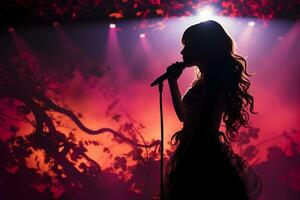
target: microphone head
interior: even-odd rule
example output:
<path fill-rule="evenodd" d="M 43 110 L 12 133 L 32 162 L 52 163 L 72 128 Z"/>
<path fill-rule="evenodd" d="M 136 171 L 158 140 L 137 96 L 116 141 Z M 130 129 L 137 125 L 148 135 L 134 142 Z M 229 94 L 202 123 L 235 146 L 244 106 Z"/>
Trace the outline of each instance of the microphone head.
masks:
<path fill-rule="evenodd" d="M 152 87 L 157 84 L 164 81 L 164 80 L 168 78 L 169 74 L 167 71 L 166 73 L 165 73 L 159 77 L 153 82 L 151 84 Z M 183 70 L 186 66 L 187 65 L 183 62 L 177 62 L 173 64 L 170 66 L 175 65 L 177 65 L 173 67 L 175 67 L 177 68 L 175 69 L 180 68 L 178 69 Z"/>

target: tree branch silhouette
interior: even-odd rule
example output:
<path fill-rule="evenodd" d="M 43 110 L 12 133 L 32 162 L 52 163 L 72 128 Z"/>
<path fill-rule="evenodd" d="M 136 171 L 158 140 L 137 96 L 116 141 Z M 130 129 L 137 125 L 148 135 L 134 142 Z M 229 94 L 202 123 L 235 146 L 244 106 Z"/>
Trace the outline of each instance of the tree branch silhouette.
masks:
<path fill-rule="evenodd" d="M 37 169 L 28 169 L 25 158 L 32 156 L 34 151 L 42 151 L 44 162 L 53 171 L 57 180 L 62 184 L 64 189 L 68 192 L 73 191 L 76 187 L 88 200 L 94 197 L 108 192 L 102 191 L 105 186 L 105 181 L 100 181 L 105 179 L 105 174 L 111 178 L 117 175 L 102 171 L 101 166 L 94 160 L 88 156 L 86 146 L 82 141 L 76 142 L 76 137 L 72 131 L 67 138 L 66 134 L 59 131 L 59 125 L 55 124 L 56 116 L 51 115 L 55 113 L 62 115 L 62 117 L 70 119 L 78 129 L 89 135 L 110 134 L 119 141 L 123 142 L 131 146 L 132 151 L 118 160 L 115 159 L 115 163 L 127 170 L 126 157 L 130 157 L 138 163 L 130 173 L 134 173 L 134 170 L 140 170 L 141 173 L 137 176 L 133 176 L 129 181 L 119 179 L 118 184 L 124 186 L 124 191 L 128 192 L 127 190 L 138 182 L 144 182 L 142 167 L 146 167 L 152 163 L 153 167 L 148 169 L 153 171 L 157 165 L 155 154 L 146 162 L 143 159 L 143 148 L 152 148 L 157 149 L 160 143 L 158 140 L 148 143 L 142 138 L 142 144 L 133 135 L 125 136 L 127 133 L 124 129 L 124 134 L 119 130 L 117 131 L 111 128 L 106 127 L 93 130 L 87 127 L 72 110 L 55 102 L 63 102 L 63 95 L 58 94 L 60 98 L 56 98 L 56 87 L 52 89 L 50 73 L 40 71 L 36 68 L 30 67 L 30 63 L 26 63 L 22 58 L 15 56 L 13 62 L 9 62 L 5 64 L 0 64 L 0 100 L 11 99 L 19 102 L 17 107 L 14 103 L 6 105 L 10 111 L 16 107 L 18 117 L 9 117 L 10 120 L 18 122 L 23 121 L 33 127 L 33 131 L 24 136 L 13 135 L 5 142 L 0 141 L 0 148 L 4 148 L 10 161 L 0 161 L 0 165 L 6 167 L 9 165 L 24 169 L 26 172 L 30 171 L 37 176 L 40 169 L 40 160 L 35 159 L 36 163 Z M 39 177 L 41 184 L 48 184 L 51 186 L 54 179 L 49 177 L 50 181 L 43 182 L 43 176 L 50 176 L 44 171 L 44 175 Z M 25 184 L 29 185 L 33 184 L 32 180 L 26 178 Z M 0 111 L 0 116 L 6 118 L 7 116 L 1 108 Z M 12 176 L 16 176 L 20 173 L 3 172 L 3 174 L 7 173 Z M 74 78 L 73 77 L 64 77 L 66 80 Z M 11 131 L 18 132 L 18 127 Z M 117 169 L 117 167 L 112 166 L 111 169 Z M 151 191 L 147 195 L 152 196 Z M 142 184 L 137 187 L 143 188 Z M 136 131 L 132 134 L 137 134 Z"/>
<path fill-rule="evenodd" d="M 88 134 L 95 135 L 106 133 L 110 133 L 117 137 L 121 139 L 125 142 L 131 145 L 148 148 L 159 145 L 159 141 L 155 141 L 150 144 L 143 144 L 137 143 L 122 135 L 123 134 L 110 128 L 102 128 L 95 130 L 90 129 L 85 126 L 72 111 L 69 110 L 59 106 L 45 96 L 41 94 L 37 94 L 37 99 L 38 99 L 43 102 L 46 108 L 57 112 L 63 114 L 67 116 L 83 131 Z"/>

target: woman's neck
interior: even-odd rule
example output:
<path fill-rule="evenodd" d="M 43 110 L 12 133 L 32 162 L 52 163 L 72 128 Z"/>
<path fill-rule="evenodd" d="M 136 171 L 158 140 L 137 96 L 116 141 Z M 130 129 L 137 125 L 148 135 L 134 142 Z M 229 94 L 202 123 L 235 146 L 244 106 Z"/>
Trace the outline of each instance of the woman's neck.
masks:
<path fill-rule="evenodd" d="M 210 81 L 210 80 L 217 81 L 215 80 L 221 81 L 223 78 L 224 73 L 221 72 L 220 67 L 221 66 L 217 66 L 212 64 L 210 65 L 206 65 L 198 66 L 201 76 L 201 80 L 205 82 Z"/>

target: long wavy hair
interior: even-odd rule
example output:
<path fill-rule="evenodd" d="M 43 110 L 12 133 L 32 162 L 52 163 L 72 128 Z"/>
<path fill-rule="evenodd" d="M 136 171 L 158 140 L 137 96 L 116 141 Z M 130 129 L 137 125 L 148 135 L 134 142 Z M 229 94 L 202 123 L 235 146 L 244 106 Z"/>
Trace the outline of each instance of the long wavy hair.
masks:
<path fill-rule="evenodd" d="M 233 141 L 236 137 L 241 126 L 245 127 L 249 127 L 249 112 L 255 115 L 254 108 L 254 98 L 249 92 L 250 83 L 249 78 L 251 76 L 247 71 L 247 62 L 243 57 L 235 53 L 233 40 L 231 38 L 225 31 L 221 25 L 215 21 L 209 20 L 189 27 L 184 33 L 182 39 L 182 43 L 185 45 L 189 45 L 193 49 L 192 53 L 194 58 L 201 60 L 205 60 L 206 63 L 209 63 L 210 67 L 206 69 L 206 75 L 210 79 L 214 81 L 217 79 L 223 79 L 226 86 L 226 96 L 225 109 L 222 118 L 225 124 L 226 130 L 226 136 L 229 141 Z M 200 73 L 199 73 L 195 82 L 200 81 L 202 77 Z"/>

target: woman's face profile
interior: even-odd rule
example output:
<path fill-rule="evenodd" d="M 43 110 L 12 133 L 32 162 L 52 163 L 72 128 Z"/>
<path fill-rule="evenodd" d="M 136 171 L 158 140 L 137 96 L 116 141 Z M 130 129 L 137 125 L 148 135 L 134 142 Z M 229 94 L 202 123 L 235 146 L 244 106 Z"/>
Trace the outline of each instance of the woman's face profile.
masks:
<path fill-rule="evenodd" d="M 194 52 L 191 46 L 191 45 L 186 44 L 186 46 L 185 44 L 181 52 L 180 53 L 182 54 L 182 58 L 184 62 L 187 66 L 187 67 L 192 66 L 196 64 L 196 59 L 194 57 Z"/>
<path fill-rule="evenodd" d="M 184 46 L 181 52 L 183 61 L 186 65 L 186 67 L 198 66 L 198 68 L 200 64 L 201 66 L 202 61 L 203 60 L 198 57 L 200 56 L 197 56 L 197 49 L 190 44 L 184 44 Z"/>

